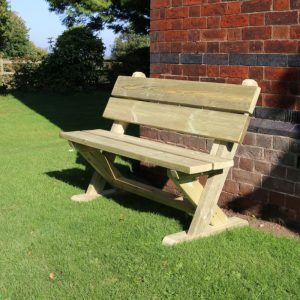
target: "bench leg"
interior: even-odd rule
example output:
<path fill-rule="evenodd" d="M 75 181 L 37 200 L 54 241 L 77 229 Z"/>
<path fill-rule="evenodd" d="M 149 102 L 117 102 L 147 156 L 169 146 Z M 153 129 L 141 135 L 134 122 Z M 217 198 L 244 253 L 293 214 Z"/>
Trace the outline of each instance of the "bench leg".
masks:
<path fill-rule="evenodd" d="M 169 173 L 175 184 L 180 188 L 184 195 L 197 205 L 192 221 L 188 230 L 166 236 L 163 240 L 163 244 L 171 246 L 182 242 L 194 240 L 203 237 L 205 237 L 219 233 L 225 230 L 249 225 L 247 221 L 236 217 L 228 218 L 217 205 L 218 200 L 222 191 L 223 187 L 229 171 L 229 168 L 225 168 L 222 173 L 210 174 L 204 188 L 199 184 L 196 185 L 194 179 L 190 177 L 190 184 L 186 182 L 183 175 L 182 181 L 179 174 Z M 228 158 L 233 158 L 237 147 L 235 144 L 231 147 L 225 144 L 214 144 L 211 154 L 216 154 L 221 157 Z M 192 185 L 195 190 L 191 193 L 189 189 Z"/>
<path fill-rule="evenodd" d="M 97 198 L 102 196 L 101 192 L 102 193 L 106 184 L 106 182 L 103 177 L 96 172 L 97 171 L 94 172 L 89 185 L 85 193 L 83 194 L 75 195 L 71 197 L 71 200 L 75 202 L 88 202 L 93 200 Z"/>

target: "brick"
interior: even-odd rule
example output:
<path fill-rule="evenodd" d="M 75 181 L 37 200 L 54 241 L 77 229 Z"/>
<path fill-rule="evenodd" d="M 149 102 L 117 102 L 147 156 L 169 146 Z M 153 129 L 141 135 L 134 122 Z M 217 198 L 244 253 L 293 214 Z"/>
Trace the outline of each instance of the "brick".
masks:
<path fill-rule="evenodd" d="M 269 135 L 261 134 L 257 134 L 256 139 L 256 146 L 261 147 L 267 149 L 271 148 L 272 146 L 273 141 L 273 137 Z"/>
<path fill-rule="evenodd" d="M 263 48 L 263 42 L 261 41 L 250 41 L 249 46 L 249 52 L 260 53 L 262 52 Z"/>
<path fill-rule="evenodd" d="M 276 150 L 285 151 L 283 152 L 289 151 L 290 147 L 290 138 L 278 136 L 274 136 L 273 139 L 273 148 Z"/>
<path fill-rule="evenodd" d="M 249 72 L 249 78 L 257 80 L 261 80 L 263 79 L 263 75 L 264 71 L 263 72 L 263 67 L 250 67 Z"/>
<path fill-rule="evenodd" d="M 261 13 L 257 13 L 259 14 L 253 14 L 249 15 L 249 25 L 252 26 L 260 26 L 265 25 L 265 15 Z"/>
<path fill-rule="evenodd" d="M 225 40 L 227 36 L 227 31 L 224 29 L 207 29 L 202 31 L 202 40 Z"/>
<path fill-rule="evenodd" d="M 254 171 L 265 175 L 269 175 L 271 171 L 271 164 L 266 162 L 260 161 L 254 161 Z"/>
<path fill-rule="evenodd" d="M 188 30 L 188 41 L 195 42 L 200 41 L 200 30 Z"/>
<path fill-rule="evenodd" d="M 210 53 L 219 53 L 220 51 L 220 43 L 218 42 L 208 42 L 207 45 L 207 52 Z"/>
<path fill-rule="evenodd" d="M 164 7 L 169 7 L 170 3 L 170 1 L 168 0 L 152 0 L 151 3 L 151 9 L 159 8 Z"/>
<path fill-rule="evenodd" d="M 236 156 L 234 158 L 234 168 L 239 168 L 239 164 L 240 158 Z"/>
<path fill-rule="evenodd" d="M 167 42 L 182 41 L 187 41 L 188 37 L 188 35 L 187 31 L 181 30 L 179 31 L 167 31 L 165 34 L 165 39 Z"/>
<path fill-rule="evenodd" d="M 284 10 L 288 10 L 289 8 L 289 0 L 274 0 L 273 5 L 273 9 L 276 10 L 280 11 Z"/>
<path fill-rule="evenodd" d="M 257 55 L 253 54 L 231 54 L 230 57 L 229 64 L 232 65 L 240 65 L 249 66 L 256 65 Z M 222 50 L 222 47 L 221 48 Z"/>
<path fill-rule="evenodd" d="M 274 26 L 273 29 L 273 39 L 288 39 L 289 37 L 289 31 L 290 33 L 289 27 L 285 26 Z"/>
<path fill-rule="evenodd" d="M 203 1 L 202 0 L 198 1 L 200 0 L 183 0 L 183 5 L 189 6 L 192 5 L 198 4 L 199 6 L 199 3 L 203 3 Z"/>
<path fill-rule="evenodd" d="M 234 2 L 230 3 L 227 3 L 226 12 L 226 14 L 239 14 L 241 11 L 241 3 L 239 2 Z"/>
<path fill-rule="evenodd" d="M 220 52 L 229 53 L 247 53 L 249 50 L 249 43 L 246 41 L 231 41 L 229 42 L 222 42 L 220 45 Z"/>
<path fill-rule="evenodd" d="M 265 68 L 265 79 L 270 80 L 295 80 L 297 77 L 297 69 L 291 68 L 279 68 L 267 67 L 269 68 Z"/>
<path fill-rule="evenodd" d="M 239 166 L 239 168 L 243 170 L 250 171 L 252 172 L 254 167 L 254 163 L 253 159 L 251 159 L 240 157 Z"/>
<path fill-rule="evenodd" d="M 207 23 L 206 18 L 189 18 L 187 19 L 183 19 L 182 28 L 185 29 L 192 29 L 196 28 L 198 29 L 207 28 Z"/>
<path fill-rule="evenodd" d="M 247 183 L 256 186 L 261 186 L 261 175 L 256 173 L 250 172 L 244 170 L 238 169 L 233 169 L 232 174 L 233 178 L 240 183 Z"/>
<path fill-rule="evenodd" d="M 277 54 L 262 54 L 257 56 L 257 65 L 260 66 L 266 66 L 283 67 L 287 67 L 288 64 L 287 55 Z"/>
<path fill-rule="evenodd" d="M 204 64 L 217 65 L 227 65 L 228 63 L 228 55 L 226 54 L 204 54 L 203 58 L 203 62 Z"/>
<path fill-rule="evenodd" d="M 170 19 L 172 20 L 167 20 L 168 31 L 169 30 L 179 30 L 183 29 L 183 20 L 181 19 Z"/>
<path fill-rule="evenodd" d="M 278 94 L 263 94 L 262 96 L 262 100 L 263 106 L 275 108 L 290 109 L 294 109 L 295 105 L 295 96 L 289 96 Z"/>
<path fill-rule="evenodd" d="M 243 143 L 243 145 L 248 145 L 255 146 L 256 144 L 256 135 L 255 133 L 247 132 L 247 133 L 244 138 Z"/>
<path fill-rule="evenodd" d="M 248 78 L 249 71 L 249 67 L 245 66 L 221 66 L 220 69 L 220 76 L 222 77 L 226 77 L 243 78 Z"/>
<path fill-rule="evenodd" d="M 298 11 L 290 11 L 286 12 L 272 12 L 266 13 L 266 20 L 265 18 L 266 25 L 288 25 L 297 24 L 298 22 Z"/>
<path fill-rule="evenodd" d="M 182 6 L 182 0 L 172 0 L 172 7 L 181 6 Z"/>
<path fill-rule="evenodd" d="M 222 207 L 227 207 L 229 203 L 233 200 L 234 200 L 235 196 L 234 194 L 228 193 L 224 191 L 223 191 L 220 196 L 218 204 Z"/>
<path fill-rule="evenodd" d="M 178 64 L 179 62 L 179 54 L 177 53 L 161 53 L 160 56 L 160 61 L 161 63 Z"/>
<path fill-rule="evenodd" d="M 218 16 L 211 16 L 213 17 L 208 17 L 207 20 L 207 27 L 210 28 L 219 28 L 220 26 L 221 18 Z"/>
<path fill-rule="evenodd" d="M 264 158 L 264 153 L 263 149 L 258 147 L 245 145 L 240 145 L 238 149 L 238 155 L 241 157 L 248 158 L 252 159 L 261 160 Z"/>
<path fill-rule="evenodd" d="M 291 168 L 287 168 L 287 179 L 293 181 L 293 182 L 297 182 L 300 183 L 300 169 Z"/>
<path fill-rule="evenodd" d="M 271 31 L 272 33 L 271 27 L 249 27 L 247 28 L 243 28 L 242 34 L 242 38 L 245 40 L 261 40 L 270 39 L 271 37 Z"/>
<path fill-rule="evenodd" d="M 228 41 L 235 40 L 241 40 L 242 38 L 242 30 L 239 28 L 229 28 L 227 31 L 227 37 Z"/>
<path fill-rule="evenodd" d="M 224 185 L 223 191 L 234 194 L 237 194 L 239 191 L 239 186 L 237 182 L 230 180 L 226 180 L 225 184 Z"/>
<path fill-rule="evenodd" d="M 300 184 L 296 184 L 295 187 L 295 195 L 298 195 L 299 197 L 300 193 Z"/>
<path fill-rule="evenodd" d="M 300 39 L 300 26 L 291 26 L 290 29 L 290 38 L 295 39 Z"/>
<path fill-rule="evenodd" d="M 201 13 L 201 7 L 199 6 L 192 6 L 190 7 L 189 8 L 189 17 L 200 17 Z"/>
<path fill-rule="evenodd" d="M 295 162 L 296 160 L 295 155 L 290 154 L 282 151 L 279 151 L 267 149 L 265 151 L 265 160 L 274 164 L 276 164 L 294 167 L 295 166 Z"/>
<path fill-rule="evenodd" d="M 183 65 L 183 75 L 188 76 L 205 76 L 206 74 L 206 66 L 202 66 L 197 64 L 186 64 L 188 65 Z"/>
<path fill-rule="evenodd" d="M 287 174 L 287 167 L 282 166 L 278 165 L 271 165 L 271 176 L 274 177 L 282 179 L 285 179 Z"/>
<path fill-rule="evenodd" d="M 271 88 L 270 92 L 276 94 L 286 94 L 288 91 L 288 82 L 282 81 L 272 81 L 271 84 Z"/>
<path fill-rule="evenodd" d="M 284 206 L 285 204 L 285 194 L 272 191 L 271 191 L 269 195 L 269 203 L 272 204 L 280 206 Z"/>
<path fill-rule="evenodd" d="M 298 211 L 300 210 L 300 197 L 295 197 L 287 195 L 285 200 L 286 202 L 286 207 L 289 208 L 294 209 Z"/>
<path fill-rule="evenodd" d="M 296 154 L 300 154 L 300 140 L 296 141 L 298 140 L 291 140 L 290 146 L 290 150 L 291 152 Z"/>
<path fill-rule="evenodd" d="M 182 69 L 182 65 L 174 64 L 176 65 L 171 65 L 171 73 L 174 75 L 182 75 L 183 71 Z"/>
<path fill-rule="evenodd" d="M 291 182 L 286 180 L 282 180 L 278 178 L 274 178 L 269 176 L 263 176 L 262 181 L 262 187 L 273 191 L 275 191 L 291 194 L 295 193 L 294 192 L 294 183 Z"/>
<path fill-rule="evenodd" d="M 180 62 L 183 64 L 202 64 L 203 60 L 203 54 L 181 54 L 180 57 Z"/>
<path fill-rule="evenodd" d="M 239 195 L 244 196 L 248 195 L 253 193 L 255 188 L 252 184 L 240 183 L 239 184 Z"/>
<path fill-rule="evenodd" d="M 246 15 L 229 15 L 227 16 L 222 16 L 221 21 L 221 27 L 241 27 L 248 26 L 249 24 L 249 17 Z"/>
<path fill-rule="evenodd" d="M 296 40 L 268 40 L 270 41 L 265 41 L 264 48 L 265 52 L 268 53 L 297 53 L 298 49 L 298 44 Z"/>
<path fill-rule="evenodd" d="M 289 55 L 288 58 L 288 66 L 291 67 L 300 67 L 300 55 Z"/>
<path fill-rule="evenodd" d="M 290 5 L 291 9 L 300 9 L 300 0 L 290 0 Z"/>
<path fill-rule="evenodd" d="M 175 42 L 171 43 L 171 52 L 174 53 L 174 52 L 177 53 L 181 53 L 182 51 L 182 43 L 178 42 Z"/>
<path fill-rule="evenodd" d="M 226 12 L 226 4 L 220 3 L 216 3 L 218 4 L 210 4 L 204 5 L 202 6 L 202 10 L 201 12 L 202 16 L 209 16 L 220 15 L 224 15 Z"/>
<path fill-rule="evenodd" d="M 167 12 L 166 16 L 168 19 L 179 18 L 187 18 L 189 13 L 188 8 L 184 7 L 177 7 L 175 8 L 171 8 L 167 10 Z"/>
<path fill-rule="evenodd" d="M 272 2 L 272 0 L 263 0 L 265 1 L 259 0 L 254 0 L 250 1 L 244 1 L 241 6 L 241 9 L 242 13 L 250 13 L 254 12 L 267 11 L 271 10 Z"/>
<path fill-rule="evenodd" d="M 212 77 L 219 77 L 220 73 L 220 67 L 217 65 L 208 65 L 207 68 L 207 76 Z"/>

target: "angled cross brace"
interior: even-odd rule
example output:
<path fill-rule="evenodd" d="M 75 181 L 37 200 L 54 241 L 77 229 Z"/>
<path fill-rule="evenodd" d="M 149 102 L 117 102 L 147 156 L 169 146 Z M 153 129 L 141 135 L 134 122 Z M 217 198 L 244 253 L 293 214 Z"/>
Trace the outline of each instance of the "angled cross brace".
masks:
<path fill-rule="evenodd" d="M 177 197 L 172 194 L 162 191 L 152 186 L 130 179 L 126 178 L 117 170 L 113 164 L 114 156 L 113 154 L 101 152 L 100 150 L 87 146 L 75 143 L 73 143 L 74 146 L 81 154 L 94 168 L 99 175 L 98 179 L 103 180 L 104 183 L 107 182 L 111 185 L 119 189 L 127 191 L 143 197 L 172 207 L 183 211 L 189 214 L 194 213 L 195 209 L 189 202 L 185 200 L 181 197 Z"/>
<path fill-rule="evenodd" d="M 188 230 L 166 236 L 163 240 L 163 244 L 171 246 L 172 245 L 208 236 L 219 233 L 225 230 L 238 227 L 247 226 L 248 222 L 242 219 L 234 217 L 232 218 L 228 218 L 217 205 L 217 203 L 229 171 L 229 168 L 224 168 L 222 172 L 208 173 L 209 176 L 204 188 L 197 180 L 197 173 L 193 178 L 189 175 L 181 174 L 175 171 L 169 171 L 168 175 L 191 203 L 197 207 L 190 226 Z M 236 151 L 237 145 L 231 145 L 214 144 L 211 154 L 219 155 L 220 157 L 229 158 L 233 158 Z"/>

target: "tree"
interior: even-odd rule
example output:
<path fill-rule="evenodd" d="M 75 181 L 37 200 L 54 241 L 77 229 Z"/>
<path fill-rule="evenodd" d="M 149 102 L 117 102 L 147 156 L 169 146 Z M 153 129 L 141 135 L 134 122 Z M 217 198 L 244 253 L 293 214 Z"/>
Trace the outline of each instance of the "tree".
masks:
<path fill-rule="evenodd" d="M 0 54 L 4 48 L 6 44 L 5 34 L 7 29 L 7 25 L 9 18 L 9 14 L 7 1 L 5 0 L 0 0 Z"/>
<path fill-rule="evenodd" d="M 101 30 L 105 24 L 116 32 L 127 32 L 132 29 L 135 33 L 146 34 L 149 32 L 150 16 L 150 0 L 143 1 L 139 0 L 82 0 L 84 1 L 76 0 L 47 0 L 50 5 L 50 10 L 65 15 L 64 22 L 67 26 L 72 26 L 75 24 L 86 24 L 94 30 Z"/>
<path fill-rule="evenodd" d="M 127 32 L 129 33 L 124 33 L 115 39 L 114 44 L 112 48 L 112 52 L 111 57 L 115 62 L 112 67 L 109 73 L 110 81 L 114 82 L 118 75 L 132 75 L 132 73 L 136 71 L 140 71 L 148 75 L 149 73 L 149 47 L 150 41 L 148 35 L 142 35 L 136 34 L 132 32 Z"/>
<path fill-rule="evenodd" d="M 5 31 L 3 35 L 4 41 L 4 45 L 2 51 L 5 56 L 10 57 L 25 57 L 28 53 L 28 49 L 30 41 L 28 35 L 28 30 L 26 27 L 25 23 L 22 18 L 18 16 L 13 12 L 8 12 L 9 17 L 7 21 Z"/>
<path fill-rule="evenodd" d="M 70 28 L 65 31 L 57 38 L 56 42 L 53 46 L 52 51 L 44 61 L 40 67 L 40 71 L 43 77 L 43 87 L 55 91 L 62 91 L 60 92 L 80 90 L 84 88 L 95 87 L 98 83 L 103 63 L 104 49 L 103 42 L 99 37 L 95 36 L 91 29 L 81 26 L 76 26 Z"/>

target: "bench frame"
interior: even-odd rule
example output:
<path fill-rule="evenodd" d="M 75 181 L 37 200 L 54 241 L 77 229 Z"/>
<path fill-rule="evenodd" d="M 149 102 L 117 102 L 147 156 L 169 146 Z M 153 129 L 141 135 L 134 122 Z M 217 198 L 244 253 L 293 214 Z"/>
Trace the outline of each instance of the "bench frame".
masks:
<path fill-rule="evenodd" d="M 225 230 L 233 228 L 247 226 L 248 221 L 235 217 L 228 218 L 217 204 L 230 168 L 227 168 L 195 174 L 186 174 L 170 169 L 167 172 L 168 176 L 182 193 L 184 197 L 179 197 L 156 188 L 125 177 L 116 169 L 113 163 L 116 155 L 93 148 L 86 145 L 70 142 L 79 153 L 94 167 L 95 171 L 88 187 L 84 194 L 76 195 L 71 198 L 74 202 L 87 202 L 116 191 L 115 189 L 106 191 L 104 190 L 106 182 L 118 189 L 127 191 L 183 211 L 193 216 L 191 223 L 188 230 L 165 236 L 162 244 L 170 246 L 182 242 L 189 241 L 219 233 Z M 215 140 L 209 155 L 216 156 L 227 159 L 233 159 L 239 144 Z M 128 124 L 120 121 L 114 121 L 110 132 L 121 134 L 125 133 Z M 197 178 L 203 175 L 208 175 L 207 183 L 203 186 Z M 252 86 L 257 86 L 256 81 L 248 79 L 243 82 L 243 85 Z M 135 72 L 132 77 L 146 77 L 143 73 Z"/>

